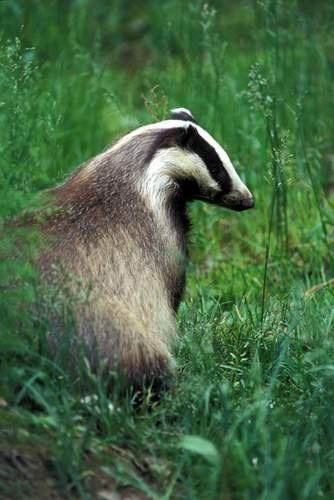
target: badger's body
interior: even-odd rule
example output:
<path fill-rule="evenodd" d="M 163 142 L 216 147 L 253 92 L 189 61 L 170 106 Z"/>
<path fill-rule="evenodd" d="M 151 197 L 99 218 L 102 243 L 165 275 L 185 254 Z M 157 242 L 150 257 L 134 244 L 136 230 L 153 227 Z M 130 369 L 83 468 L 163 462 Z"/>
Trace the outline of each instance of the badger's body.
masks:
<path fill-rule="evenodd" d="M 185 284 L 186 239 L 188 226 L 186 203 L 194 199 L 200 199 L 238 210 L 250 208 L 253 203 L 250 193 L 236 174 L 227 155 L 211 136 L 195 123 L 190 112 L 181 108 L 173 112 L 172 119 L 140 128 L 124 137 L 108 150 L 89 161 L 75 172 L 63 185 L 50 191 L 51 198 L 56 210 L 43 222 L 43 231 L 51 237 L 51 250 L 41 259 L 43 272 L 47 273 L 54 261 L 61 262 L 66 271 L 82 278 L 83 286 L 92 288 L 88 303 L 76 306 L 76 319 L 78 335 L 88 349 L 90 361 L 94 367 L 103 360 L 110 368 L 118 366 L 131 383 L 139 384 L 146 378 L 173 373 L 172 349 L 177 333 L 175 318 Z"/>

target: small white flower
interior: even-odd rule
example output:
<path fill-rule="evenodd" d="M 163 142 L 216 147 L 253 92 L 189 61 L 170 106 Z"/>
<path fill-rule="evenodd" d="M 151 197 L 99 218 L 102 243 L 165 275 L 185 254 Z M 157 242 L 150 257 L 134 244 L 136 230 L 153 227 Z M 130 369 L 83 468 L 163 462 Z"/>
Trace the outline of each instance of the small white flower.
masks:
<path fill-rule="evenodd" d="M 91 395 L 89 395 L 82 398 L 80 400 L 81 403 L 88 406 L 92 406 L 97 410 L 95 411 L 100 412 L 100 408 L 98 406 L 98 396 L 95 394 Z M 108 405 L 108 409 L 111 414 L 115 409 L 114 405 L 109 400 Z"/>

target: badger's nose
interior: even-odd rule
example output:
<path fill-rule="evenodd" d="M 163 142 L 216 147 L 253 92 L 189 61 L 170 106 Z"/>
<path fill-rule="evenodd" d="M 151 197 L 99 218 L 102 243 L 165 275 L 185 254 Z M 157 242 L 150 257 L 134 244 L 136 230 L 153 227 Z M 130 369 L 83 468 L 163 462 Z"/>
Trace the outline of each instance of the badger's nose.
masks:
<path fill-rule="evenodd" d="M 254 198 L 251 196 L 240 199 L 227 207 L 233 209 L 231 210 L 242 211 L 247 210 L 253 208 L 255 204 Z"/>
<path fill-rule="evenodd" d="M 241 210 L 245 210 L 253 208 L 255 206 L 255 202 L 253 197 L 248 197 L 241 201 Z"/>
<path fill-rule="evenodd" d="M 242 193 L 242 192 L 235 190 L 220 198 L 220 204 L 226 208 L 237 211 L 242 211 L 247 210 L 254 207 L 255 204 L 254 199 L 250 192 L 248 190 Z"/>

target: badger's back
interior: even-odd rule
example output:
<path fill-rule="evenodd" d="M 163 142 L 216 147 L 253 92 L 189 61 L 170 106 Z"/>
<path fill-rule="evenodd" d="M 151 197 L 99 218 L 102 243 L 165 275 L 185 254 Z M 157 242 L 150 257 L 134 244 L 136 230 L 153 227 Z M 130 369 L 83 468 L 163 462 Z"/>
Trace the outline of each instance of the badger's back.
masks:
<path fill-rule="evenodd" d="M 173 372 L 172 346 L 176 336 L 175 313 L 179 303 L 184 285 L 185 234 L 181 226 L 186 230 L 186 219 L 184 213 L 177 221 L 169 217 L 161 219 L 135 187 L 143 173 L 156 139 L 155 135 L 148 135 L 139 141 L 129 141 L 122 146 L 117 145 L 98 156 L 80 168 L 62 185 L 49 192 L 53 210 L 43 223 L 43 230 L 50 240 L 50 250 L 42 256 L 41 261 L 44 276 L 52 269 L 52 279 L 55 280 L 54 263 L 60 263 L 59 273 L 68 273 L 75 283 L 72 293 L 78 293 L 77 277 L 81 287 L 90 291 L 87 301 L 75 305 L 75 313 L 77 333 L 84 344 L 93 368 L 104 362 L 110 367 L 118 366 L 131 382 L 140 384 L 142 380 Z"/>

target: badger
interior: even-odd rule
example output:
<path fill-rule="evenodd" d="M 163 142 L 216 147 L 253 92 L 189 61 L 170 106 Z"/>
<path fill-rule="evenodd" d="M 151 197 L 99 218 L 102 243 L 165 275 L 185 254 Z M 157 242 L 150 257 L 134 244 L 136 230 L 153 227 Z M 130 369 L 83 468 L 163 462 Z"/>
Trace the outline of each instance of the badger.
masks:
<path fill-rule="evenodd" d="M 170 119 L 138 128 L 124 136 L 111 147 L 82 165 L 61 185 L 50 190 L 49 195 L 55 209 L 44 216 L 41 229 L 51 243 L 42 261 L 43 272 L 47 273 L 54 261 L 61 261 L 64 271 L 81 277 L 82 286 L 90 288 L 89 300 L 84 304 L 75 306 L 76 334 L 85 346 L 89 361 L 94 368 L 100 363 L 125 375 L 129 384 L 137 386 L 148 381 L 173 376 L 175 372 L 173 348 L 177 335 L 176 315 L 185 285 L 185 266 L 189 223 L 186 204 L 194 200 L 200 200 L 237 211 L 249 209 L 254 205 L 253 197 L 236 172 L 227 154 L 211 135 L 198 124 L 190 111 L 184 108 L 172 109 Z"/>

